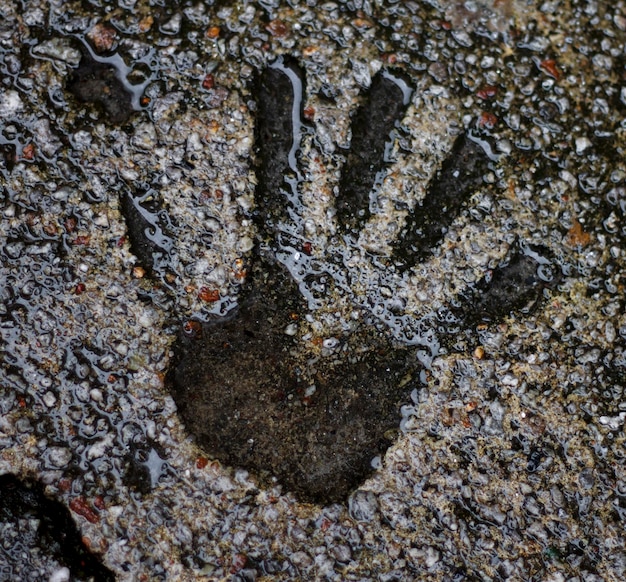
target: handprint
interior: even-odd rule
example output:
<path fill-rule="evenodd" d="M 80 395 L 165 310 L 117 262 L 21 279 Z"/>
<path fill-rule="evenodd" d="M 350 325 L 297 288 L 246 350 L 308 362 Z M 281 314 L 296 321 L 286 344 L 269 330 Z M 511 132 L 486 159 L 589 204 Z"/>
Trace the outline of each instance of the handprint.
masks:
<path fill-rule="evenodd" d="M 303 349 L 291 330 L 304 320 L 308 307 L 292 277 L 270 249 L 257 249 L 237 313 L 229 320 L 203 326 L 201 338 L 183 340 L 182 357 L 172 374 L 172 391 L 184 423 L 202 447 L 226 463 L 277 476 L 282 484 L 304 497 L 316 500 L 341 499 L 371 470 L 371 459 L 391 442 L 388 433 L 398 426 L 398 409 L 414 373 L 407 350 L 393 346 L 387 334 L 367 325 L 335 344 Z M 278 226 L 288 220 L 298 194 L 296 159 L 302 125 L 300 118 L 301 73 L 296 66 L 279 62 L 264 71 L 259 84 L 256 138 L 260 145 L 257 197 L 257 224 L 260 240 L 276 238 Z M 380 101 L 388 97 L 392 105 L 369 126 L 364 124 L 354 140 L 362 142 L 369 131 L 379 132 L 373 150 L 381 167 L 383 148 L 407 101 L 391 77 L 375 79 L 380 95 L 372 97 Z M 370 189 L 378 169 L 364 156 L 354 162 L 357 169 L 368 164 L 342 205 L 339 221 L 345 229 L 352 221 L 351 205 L 362 221 L 369 202 L 362 193 Z"/>
<path fill-rule="evenodd" d="M 297 166 L 302 133 L 310 131 L 302 117 L 303 73 L 295 63 L 280 59 L 261 72 L 257 89 L 256 140 L 258 147 L 256 209 L 257 245 L 236 312 L 210 323 L 188 322 L 175 349 L 177 354 L 167 381 L 187 429 L 207 453 L 230 465 L 249 468 L 262 477 L 273 477 L 303 499 L 325 502 L 341 500 L 372 471 L 372 459 L 385 450 L 396 436 L 400 407 L 419 380 L 421 366 L 408 346 L 399 345 L 372 315 L 338 338 L 303 340 L 298 328 L 305 325 L 310 306 L 278 252 L 291 235 L 288 226 L 297 212 L 302 177 Z M 351 144 L 339 183 L 336 211 L 338 233 L 350 237 L 367 227 L 373 194 L 384 176 L 387 150 L 409 103 L 411 91 L 405 79 L 389 71 L 383 71 L 374 78 L 364 103 L 353 118 Z M 491 160 L 478 141 L 463 133 L 431 182 L 424 200 L 411 209 L 389 262 L 405 270 L 429 257 L 473 193 L 480 187 Z M 526 249 L 451 304 L 452 317 L 467 324 L 500 317 L 536 299 L 543 285 L 550 283 L 549 262 L 535 250 Z M 139 200 L 126 205 L 127 220 L 141 226 L 129 229 L 139 238 L 146 219 L 138 221 Z M 146 242 L 139 250 L 150 253 L 151 244 Z"/>

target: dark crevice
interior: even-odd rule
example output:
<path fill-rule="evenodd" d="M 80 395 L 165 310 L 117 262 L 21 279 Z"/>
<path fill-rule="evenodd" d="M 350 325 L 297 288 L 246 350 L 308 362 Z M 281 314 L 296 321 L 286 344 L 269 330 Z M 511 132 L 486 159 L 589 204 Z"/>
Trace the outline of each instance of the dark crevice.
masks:
<path fill-rule="evenodd" d="M 95 61 L 83 49 L 83 55 L 79 65 L 73 72 L 66 87 L 79 101 L 98 104 L 104 108 L 108 122 L 115 124 L 125 123 L 133 112 L 132 99 L 132 94 L 125 88 L 124 83 L 120 80 L 118 71 L 112 65 Z"/>
<path fill-rule="evenodd" d="M 11 531 L 17 534 L 13 541 L 6 536 L 0 549 L 0 562 L 8 564 L 2 571 L 3 575 L 9 569 L 7 580 L 30 579 L 39 572 L 36 567 L 23 559 L 30 549 L 40 556 L 44 555 L 70 569 L 72 580 L 89 580 L 101 582 L 113 582 L 115 578 L 112 572 L 99 562 L 98 558 L 87 549 L 68 510 L 59 502 L 48 498 L 44 495 L 43 487 L 37 483 L 27 483 L 10 474 L 0 476 L 0 524 L 11 524 Z M 14 551 L 6 547 L 11 540 L 14 544 Z M 32 520 L 37 520 L 36 526 Z"/>
<path fill-rule="evenodd" d="M 164 274 L 165 264 L 165 259 L 173 243 L 172 239 L 165 234 L 157 208 L 151 208 L 152 204 L 148 201 L 150 196 L 146 194 L 140 195 L 134 195 L 127 191 L 120 194 L 120 207 L 125 218 L 131 250 L 145 269 L 152 273 Z"/>
<path fill-rule="evenodd" d="M 521 249 L 511 253 L 504 264 L 496 268 L 477 284 L 476 288 L 465 299 L 462 309 L 462 317 L 468 324 L 497 321 L 518 310 L 530 310 L 541 300 L 543 289 L 554 287 L 561 279 L 561 273 L 550 258 L 547 249 L 532 245 L 522 245 Z"/>

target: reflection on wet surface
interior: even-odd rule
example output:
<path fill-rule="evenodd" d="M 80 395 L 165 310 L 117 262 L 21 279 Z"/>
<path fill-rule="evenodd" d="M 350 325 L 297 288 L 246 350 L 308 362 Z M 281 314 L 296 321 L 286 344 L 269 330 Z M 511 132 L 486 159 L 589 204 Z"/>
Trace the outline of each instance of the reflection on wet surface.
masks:
<path fill-rule="evenodd" d="M 70 510 L 80 531 L 118 576 L 139 579 L 256 577 L 395 579 L 429 577 L 623 579 L 623 448 L 626 322 L 623 315 L 624 181 L 624 3 L 477 3 L 325 2 L 169 3 L 139 2 L 133 3 L 0 4 L 0 338 L 0 471 L 36 478 Z M 248 440 L 235 435 L 221 465 L 206 451 L 219 446 L 188 410 L 186 427 L 164 386 L 165 377 L 186 369 L 197 387 L 221 384 L 205 403 L 216 424 L 240 415 Z M 348 413 L 365 426 L 361 447 L 348 448 L 359 478 L 332 483 L 298 474 L 309 458 L 281 457 L 285 449 L 324 452 L 325 459 L 309 455 L 321 470 L 341 470 L 333 444 L 353 438 L 359 426 L 344 430 Z M 262 101 L 258 81 L 269 68 L 266 93 L 291 91 L 300 83 L 301 96 L 282 106 L 292 126 L 283 137 L 278 123 L 275 155 L 258 135 Z M 118 123 L 93 89 L 112 90 L 133 113 Z M 283 449 L 255 447 L 254 430 L 269 441 L 279 423 L 295 427 Z M 391 115 L 373 133 L 367 123 L 389 94 Z M 68 90 L 79 70 L 91 91 L 86 102 Z M 368 413 L 395 420 L 379 441 Z M 299 504 L 293 496 L 346 499 L 347 504 Z M 261 180 L 264 152 L 285 168 Z M 359 168 L 358 141 L 372 142 L 371 154 Z M 244 378 L 245 397 L 232 389 L 233 369 Z M 184 336 L 175 362 L 171 350 L 181 320 Z M 218 379 L 192 355 L 208 352 Z M 310 428 L 328 410 L 328 434 Z M 408 105 L 398 105 L 404 84 L 412 89 Z M 92 68 L 82 59 L 81 38 L 88 44 Z M 353 183 L 360 185 L 353 202 L 343 202 Z M 250 394 L 268 406 L 250 409 Z M 269 475 L 283 471 L 286 487 Z"/>

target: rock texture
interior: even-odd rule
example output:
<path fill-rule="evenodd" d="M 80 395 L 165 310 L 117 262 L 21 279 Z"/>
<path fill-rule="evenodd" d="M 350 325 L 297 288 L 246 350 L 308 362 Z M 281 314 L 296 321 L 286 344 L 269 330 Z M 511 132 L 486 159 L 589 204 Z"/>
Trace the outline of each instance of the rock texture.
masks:
<path fill-rule="evenodd" d="M 117 580 L 456 580 L 621 580 L 626 576 L 625 359 L 624 273 L 626 4 L 588 1 L 511 2 L 316 2 L 52 3 L 6 0 L 0 7 L 0 471 L 31 483 L 70 510 L 83 541 Z M 271 286 L 258 328 L 266 333 L 269 307 L 296 297 L 299 317 L 279 340 L 327 367 L 346 344 L 357 360 L 372 346 L 381 345 L 372 383 L 392 387 L 397 414 L 368 468 L 333 499 L 304 500 L 298 484 L 274 468 L 223 458 L 200 437 L 201 419 L 189 415 L 168 379 L 193 350 L 181 347 L 204 333 L 193 349 L 206 351 L 207 333 L 245 311 L 245 295 L 272 270 L 277 265 L 288 283 Z M 259 197 L 263 190 L 263 136 L 258 130 L 260 74 L 282 59 L 301 68 L 297 143 L 286 177 L 273 180 L 288 196 L 288 205 L 268 207 Z M 345 168 L 358 166 L 350 146 L 364 141 L 359 130 L 383 71 L 406 83 L 408 103 L 384 141 L 383 163 L 349 180 Z M 31 580 L 80 577 L 32 536 L 37 524 L 24 524 L 24 553 L 0 551 L 1 575 L 31 567 Z M 369 184 L 355 217 L 340 197 L 357 179 Z M 471 162 L 452 162 L 463 144 L 484 159 L 474 177 Z M 407 385 L 391 364 L 417 371 Z M 1 521 L 0 540 L 15 533 L 14 525 Z M 258 348 L 259 370 L 268 369 L 265 346 Z M 294 394 L 301 399 L 315 397 L 310 384 Z M 224 367 L 213 390 L 230 380 Z M 219 421 L 219 405 L 202 431 Z M 333 367 L 332 383 L 341 383 L 341 370 Z M 446 197 L 457 185 L 462 201 Z"/>

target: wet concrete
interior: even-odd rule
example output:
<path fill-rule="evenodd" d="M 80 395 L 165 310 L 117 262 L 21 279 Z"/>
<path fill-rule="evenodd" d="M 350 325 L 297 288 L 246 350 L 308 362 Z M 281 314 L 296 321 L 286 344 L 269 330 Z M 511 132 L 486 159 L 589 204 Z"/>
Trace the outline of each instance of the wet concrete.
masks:
<path fill-rule="evenodd" d="M 625 8 L 623 2 L 470 3 L 262 2 L 115 6 L 74 3 L 58 6 L 36 2 L 0 5 L 0 264 L 0 472 L 40 483 L 46 496 L 68 507 L 82 538 L 117 579 L 475 579 L 615 580 L 624 579 L 624 342 L 623 287 Z M 379 111 L 373 98 L 386 71 L 412 90 L 400 108 L 392 85 L 382 90 L 392 106 L 372 138 L 366 122 Z M 284 123 L 262 127 L 265 90 L 296 124 L 274 142 Z M 24 558 L 34 575 L 68 575 L 37 546 Z M 97 88 L 122 98 L 127 117 L 98 97 Z M 300 99 L 280 104 L 283 88 L 301 83 Z M 279 61 L 290 80 L 262 76 Z M 371 156 L 359 157 L 359 141 L 372 143 Z"/>

